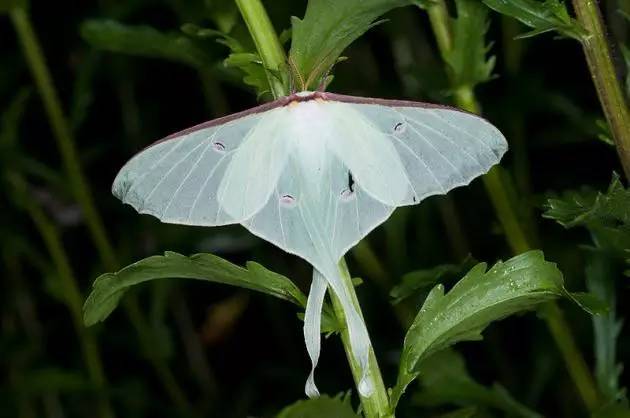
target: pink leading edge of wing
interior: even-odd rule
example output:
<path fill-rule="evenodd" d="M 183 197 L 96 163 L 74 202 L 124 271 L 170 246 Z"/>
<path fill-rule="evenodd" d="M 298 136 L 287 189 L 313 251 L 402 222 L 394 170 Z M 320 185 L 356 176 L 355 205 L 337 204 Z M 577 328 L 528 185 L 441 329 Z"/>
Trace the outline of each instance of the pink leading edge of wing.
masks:
<path fill-rule="evenodd" d="M 306 94 L 295 93 L 261 105 L 242 111 L 207 121 L 169 135 L 149 145 L 138 152 L 138 153 L 165 141 L 174 140 L 187 134 L 203 129 L 224 124 L 250 115 L 261 113 L 296 102 L 305 102 L 317 99 L 328 101 L 335 101 L 347 103 L 366 104 L 374 104 L 386 106 L 411 107 L 434 109 L 443 109 L 457 111 L 463 113 L 472 114 L 454 107 L 444 105 L 406 100 L 397 100 L 356 96 L 317 91 Z M 481 119 L 480 116 L 471 114 Z"/>

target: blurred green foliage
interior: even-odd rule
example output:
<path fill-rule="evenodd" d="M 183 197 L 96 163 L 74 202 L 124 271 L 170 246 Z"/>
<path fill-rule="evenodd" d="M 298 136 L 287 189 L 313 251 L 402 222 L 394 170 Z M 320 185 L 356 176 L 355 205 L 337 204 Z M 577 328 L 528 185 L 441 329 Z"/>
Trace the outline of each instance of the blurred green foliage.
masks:
<path fill-rule="evenodd" d="M 0 1 L 0 13 L 28 9 L 59 94 L 93 195 L 118 258 L 130 267 L 100 276 L 85 311 L 90 324 L 108 316 L 125 292 L 138 297 L 141 315 L 113 315 L 104 324 L 85 332 L 76 327 L 65 279 L 72 276 L 86 295 L 94 278 L 106 271 L 85 226 L 86 219 L 74 200 L 73 183 L 62 168 L 49 125 L 9 19 L 2 18 L 0 66 L 0 183 L 3 187 L 0 255 L 4 272 L 0 313 L 0 417 L 102 416 L 262 417 L 359 416 L 351 394 L 298 402 L 309 366 L 298 320 L 310 279 L 310 266 L 233 227 L 206 229 L 164 225 L 121 206 L 108 191 L 116 171 L 132 153 L 169 133 L 210 118 L 246 108 L 270 97 L 266 70 L 234 2 L 213 0 L 109 1 L 64 4 Z M 630 342 L 624 328 L 629 232 L 629 191 L 618 176 L 609 182 L 612 170 L 621 171 L 614 150 L 596 137 L 611 134 L 597 126 L 601 111 L 577 42 L 554 42 L 549 36 L 531 37 L 549 31 L 581 41 L 585 35 L 565 3 L 554 0 L 459 0 L 447 2 L 454 41 L 443 66 L 427 13 L 436 1 L 373 0 L 305 1 L 278 0 L 264 2 L 289 57 L 287 68 L 294 89 L 321 87 L 351 94 L 452 102 L 458 87 L 475 88 L 486 117 L 505 131 L 513 151 L 502 163 L 508 175 L 517 179 L 514 192 L 523 211 L 533 213 L 528 232 L 539 237 L 541 250 L 512 258 L 480 182 L 449 194 L 454 211 L 438 196 L 397 214 L 367 238 L 376 266 L 356 251 L 349 258 L 350 267 L 366 279 L 357 289 L 385 379 L 392 386 L 400 369 L 419 379 L 400 402 L 397 417 L 628 417 L 626 372 Z M 450 345 L 476 337 L 493 321 L 564 294 L 563 275 L 568 289 L 588 289 L 589 295 L 570 295 L 603 313 L 590 317 L 566 301 L 560 303 L 595 378 L 599 400 L 597 409 L 587 413 L 542 322 L 531 315 L 509 318 L 488 328 L 484 342 Z M 353 383 L 338 339 L 330 337 L 318 371 L 319 385 L 329 393 L 346 393 Z M 609 39 L 621 50 L 619 64 L 629 89 L 628 21 L 620 19 Z M 240 290 L 214 284 L 150 279 L 188 277 L 251 288 L 295 302 L 285 305 L 262 294 L 242 299 Z M 98 344 L 105 382 L 94 378 L 92 339 Z M 611 0 L 604 11 L 606 22 L 614 21 L 624 2 Z M 340 326 L 327 306 L 323 332 L 334 334 Z M 489 270 L 462 257 L 462 251 L 495 266 Z M 526 263 L 523 275 L 513 266 Z M 59 269 L 64 258 L 72 265 Z"/>

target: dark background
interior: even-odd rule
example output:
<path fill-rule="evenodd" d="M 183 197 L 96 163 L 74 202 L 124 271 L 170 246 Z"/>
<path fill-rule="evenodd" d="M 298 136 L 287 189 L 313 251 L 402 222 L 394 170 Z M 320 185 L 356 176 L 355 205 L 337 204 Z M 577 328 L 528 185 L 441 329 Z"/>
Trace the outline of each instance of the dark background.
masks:
<path fill-rule="evenodd" d="M 129 2 L 32 2 L 31 16 L 64 108 L 71 121 L 85 174 L 122 265 L 169 250 L 181 253 L 211 252 L 240 265 L 251 259 L 289 277 L 307 292 L 311 274 L 309 265 L 254 237 L 239 226 L 207 229 L 162 224 L 123 205 L 109 193 L 114 176 L 127 159 L 151 142 L 188 126 L 256 105 L 256 96 L 237 82 L 206 73 L 212 84 L 203 83 L 198 70 L 162 59 L 130 56 L 96 50 L 82 39 L 79 27 L 88 18 L 113 18 L 127 24 L 150 25 L 162 31 L 175 31 L 188 20 L 183 2 L 133 0 Z M 159 341 L 154 349 L 162 353 L 197 416 L 230 417 L 269 416 L 302 396 L 309 365 L 295 306 L 266 296 L 224 286 L 198 282 L 163 280 L 141 286 L 134 291 Z M 531 189 L 528 203 L 534 206 L 540 244 L 549 259 L 559 263 L 570 289 L 583 290 L 583 255 L 578 245 L 589 243 L 587 232 L 568 230 L 540 217 L 542 203 L 548 194 L 586 184 L 604 190 L 614 171 L 621 172 L 614 148 L 597 139 L 595 120 L 602 116 L 579 43 L 569 40 L 554 40 L 552 33 L 516 42 L 510 38 L 526 29 L 492 13 L 488 39 L 495 41 L 491 53 L 497 56 L 496 77 L 476 90 L 485 115 L 510 138 L 515 131 L 525 139 Z M 27 394 L 39 416 L 90 416 L 92 396 L 86 384 L 81 353 L 68 310 L 58 297 L 57 273 L 37 228 L 5 185 L 0 196 L 2 260 L 0 304 L 0 416 L 18 416 L 16 391 Z M 26 174 L 29 196 L 37 201 L 57 228 L 84 295 L 96 277 L 104 271 L 63 174 L 59 153 L 10 20 L 0 16 L 0 111 L 5 110 L 21 91 L 28 94 L 19 127 L 18 143 L 2 171 L 19 172 L 18 155 L 47 167 L 47 176 Z M 363 36 L 344 53 L 350 59 L 336 66 L 330 90 L 346 94 L 450 102 L 446 79 L 425 14 L 412 6 L 388 13 L 388 21 Z M 546 328 L 534 313 L 499 322 L 488 329 L 485 342 L 460 344 L 472 375 L 485 385 L 500 381 L 518 399 L 548 416 L 580 416 L 580 401 Z M 165 392 L 161 380 L 143 357 L 133 328 L 120 308 L 96 330 L 113 402 L 119 416 L 186 416 Z M 396 283 L 405 272 L 460 261 L 449 243 L 439 205 L 440 197 L 433 197 L 416 207 L 402 209 L 367 237 Z M 511 256 L 480 180 L 452 192 L 472 257 L 491 262 Z M 393 384 L 404 331 L 393 312 L 386 291 L 368 279 L 357 289 L 386 381 Z M 352 380 L 339 339 L 325 339 L 318 374 L 319 388 L 331 395 L 352 388 Z M 592 360 L 591 318 L 567 302 L 561 303 L 588 362 Z M 266 3 L 278 32 L 289 26 L 289 15 L 303 15 L 305 1 L 275 0 Z M 605 4 L 612 42 L 627 33 L 612 1 Z M 401 416 L 433 416 L 434 411 L 415 409 L 408 396 L 402 405 Z M 205 45 L 219 64 L 229 51 L 210 40 Z M 505 64 L 508 52 L 520 55 L 518 68 L 510 73 Z M 628 359 L 630 341 L 625 334 L 620 340 L 619 359 Z M 365 275 L 351 253 L 347 258 L 353 275 Z M 400 48 L 409 48 L 409 63 L 402 66 Z M 513 155 L 509 152 L 502 165 L 513 171 Z M 619 286 L 618 301 L 627 298 L 626 284 Z M 196 23 L 213 26 L 209 20 L 197 15 Z M 614 53 L 622 72 L 621 59 L 615 46 Z M 190 356 L 190 345 L 202 355 Z M 18 387 L 13 377 L 24 377 Z"/>

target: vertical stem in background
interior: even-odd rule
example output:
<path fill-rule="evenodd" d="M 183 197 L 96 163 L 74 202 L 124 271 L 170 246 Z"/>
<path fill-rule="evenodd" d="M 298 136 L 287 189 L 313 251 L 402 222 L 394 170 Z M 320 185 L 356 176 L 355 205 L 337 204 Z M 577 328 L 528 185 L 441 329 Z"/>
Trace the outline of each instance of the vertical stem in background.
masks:
<path fill-rule="evenodd" d="M 569 326 L 556 303 L 550 303 L 546 310 L 545 320 L 553 338 L 563 356 L 565 363 L 583 401 L 590 410 L 596 408 L 598 396 L 593 378 L 574 339 Z M 531 249 L 532 245 L 522 222 L 519 218 L 516 203 L 512 197 L 513 193 L 505 183 L 506 179 L 497 165 L 483 177 L 483 181 L 512 250 L 517 254 Z M 447 13 L 430 11 L 434 8 L 441 8 L 447 11 L 444 0 L 434 0 L 428 8 L 432 28 L 438 39 L 446 34 L 450 34 L 450 17 Z M 475 97 L 472 86 L 465 86 L 457 89 L 454 94 L 456 104 L 463 109 L 473 113 L 480 113 L 480 109 Z M 452 49 L 452 42 L 446 42 L 442 40 L 438 44 L 442 53 L 449 44 Z M 626 133 L 630 136 L 630 128 Z"/>
<path fill-rule="evenodd" d="M 573 0 L 573 4 L 578 21 L 589 34 L 581 40 L 586 58 L 599 98 L 602 107 L 610 128 L 626 177 L 630 179 L 630 113 L 621 88 L 611 57 L 610 49 L 607 42 L 602 19 L 597 0 Z"/>
<path fill-rule="evenodd" d="M 61 153 L 65 170 L 73 192 L 83 212 L 85 220 L 104 263 L 108 269 L 114 270 L 118 267 L 113 249 L 109 243 L 103 224 L 95 206 L 80 165 L 71 130 L 62 109 L 61 104 L 45 62 L 43 54 L 35 33 L 25 10 L 16 8 L 11 11 L 11 17 L 41 97 L 59 149 Z"/>
<path fill-rule="evenodd" d="M 503 228 L 507 241 L 515 255 L 528 251 L 532 248 L 525 226 L 519 218 L 517 206 L 518 203 L 512 198 L 513 194 L 513 190 L 506 185 L 507 180 L 506 175 L 501 166 L 494 166 L 482 179 L 485 187 L 496 213 L 500 223 Z M 458 103 L 463 109 L 468 110 L 466 107 L 462 106 Z"/>
<path fill-rule="evenodd" d="M 556 303 L 550 303 L 543 308 L 542 312 L 548 326 L 555 339 L 568 367 L 569 372 L 584 402 L 590 411 L 592 411 L 597 408 L 599 395 L 590 371 L 582 355 L 574 341 L 570 329 L 562 312 Z"/>
<path fill-rule="evenodd" d="M 389 400 L 375 355 L 371 348 L 369 359 L 369 374 L 373 381 L 374 387 L 374 393 L 369 397 L 360 396 L 364 414 L 366 418 L 394 418 L 394 414 L 390 407 Z M 358 386 L 362 376 L 362 370 L 352 352 L 347 328 L 344 326 L 341 332 L 341 337 L 352 372 L 356 387 Z M 363 320 L 362 313 L 346 262 L 342 259 L 339 266 L 344 285 L 351 296 L 353 305 Z M 346 324 L 345 315 L 343 307 L 341 303 L 332 291 L 331 297 L 335 314 L 340 324 Z"/>
<path fill-rule="evenodd" d="M 96 341 L 92 332 L 83 326 L 82 315 L 82 298 L 77 281 L 70 266 L 69 260 L 61 242 L 57 229 L 50 222 L 39 206 L 26 196 L 21 197 L 31 218 L 35 224 L 49 252 L 57 271 L 57 275 L 60 282 L 64 301 L 71 314 L 75 331 L 79 338 L 83 352 L 83 356 L 89 376 L 99 391 L 98 407 L 100 416 L 104 418 L 110 418 L 114 416 L 113 410 L 105 393 L 107 384 L 99 350 Z M 19 190 L 22 195 L 24 190 Z"/>
<path fill-rule="evenodd" d="M 427 11 L 440 53 L 444 56 L 446 52 L 450 51 L 452 48 L 452 36 L 450 24 L 443 24 L 443 22 L 449 22 L 450 17 L 445 1 L 436 1 L 427 6 Z"/>
<path fill-rule="evenodd" d="M 10 11 L 10 16 L 23 49 L 26 59 L 40 95 L 59 150 L 61 154 L 68 180 L 77 201 L 80 206 L 86 223 L 103 264 L 108 270 L 113 271 L 117 270 L 119 266 L 112 246 L 108 239 L 103 223 L 94 203 L 93 198 L 83 173 L 70 126 L 63 112 L 60 100 L 56 91 L 40 45 L 27 13 L 24 9 L 17 7 Z M 167 364 L 161 359 L 156 358 L 152 353 L 152 338 L 147 329 L 148 325 L 134 299 L 127 297 L 124 306 L 139 338 L 145 354 L 150 360 L 167 391 L 176 402 L 181 401 L 180 397 L 183 392 L 179 389 Z"/>
<path fill-rule="evenodd" d="M 274 98 L 278 98 L 287 95 L 288 92 L 282 80 L 278 78 L 278 75 L 283 74 L 283 70 L 286 64 L 286 56 L 283 48 L 274 29 L 263 5 L 260 0 L 236 0 L 237 5 L 244 20 L 253 39 L 266 71 L 269 82 Z"/>

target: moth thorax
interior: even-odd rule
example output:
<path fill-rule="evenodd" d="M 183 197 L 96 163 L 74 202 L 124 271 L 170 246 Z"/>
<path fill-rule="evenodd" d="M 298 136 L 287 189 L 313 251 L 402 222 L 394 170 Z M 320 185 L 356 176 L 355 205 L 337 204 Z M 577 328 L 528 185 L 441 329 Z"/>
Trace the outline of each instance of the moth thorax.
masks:
<path fill-rule="evenodd" d="M 296 96 L 301 97 L 307 97 L 313 94 L 314 92 L 306 90 L 307 91 L 303 91 L 296 93 Z"/>
<path fill-rule="evenodd" d="M 301 102 L 289 109 L 292 129 L 295 134 L 296 153 L 304 175 L 304 180 L 313 187 L 320 187 L 322 183 L 321 179 L 327 167 L 330 150 L 327 150 L 327 142 L 331 136 L 331 121 L 328 113 L 325 104 L 314 101 Z"/>

